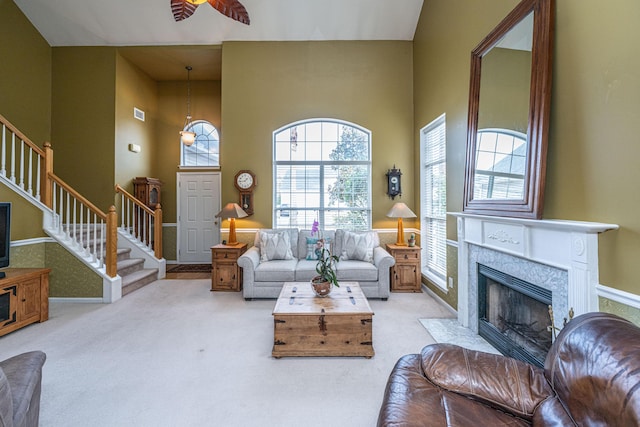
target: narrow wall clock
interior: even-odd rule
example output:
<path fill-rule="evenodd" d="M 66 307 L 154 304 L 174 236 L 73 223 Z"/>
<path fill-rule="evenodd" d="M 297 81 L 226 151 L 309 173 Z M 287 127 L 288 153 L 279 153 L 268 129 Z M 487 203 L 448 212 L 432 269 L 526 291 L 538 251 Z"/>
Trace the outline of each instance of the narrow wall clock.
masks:
<path fill-rule="evenodd" d="M 388 186 L 387 193 L 389 197 L 393 200 L 397 196 L 401 196 L 402 193 L 401 188 L 401 177 L 402 173 L 400 169 L 396 169 L 395 164 L 392 169 L 388 170 L 386 174 L 388 180 L 387 182 Z"/>
<path fill-rule="evenodd" d="M 242 208 L 248 215 L 252 215 L 254 213 L 253 192 L 257 183 L 255 174 L 249 170 L 239 170 L 235 176 L 234 183 L 240 194 L 239 203 Z"/>

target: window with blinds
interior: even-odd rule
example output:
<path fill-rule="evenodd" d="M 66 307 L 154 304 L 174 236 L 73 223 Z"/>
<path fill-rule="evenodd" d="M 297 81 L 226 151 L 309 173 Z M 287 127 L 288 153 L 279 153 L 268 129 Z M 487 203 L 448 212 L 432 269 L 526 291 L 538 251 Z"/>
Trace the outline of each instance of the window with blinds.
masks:
<path fill-rule="evenodd" d="M 421 233 L 422 255 L 422 273 L 439 286 L 446 290 L 446 169 L 446 118 L 444 114 L 422 129 L 421 134 Z"/>
<path fill-rule="evenodd" d="M 336 120 L 319 119 L 293 123 L 277 130 L 273 133 L 274 157 L 273 163 L 274 167 L 273 187 L 274 191 L 274 207 L 273 224 L 275 228 L 293 227 L 310 229 L 314 220 L 318 221 L 321 229 L 331 229 L 342 228 L 354 230 L 367 230 L 371 228 L 371 176 L 370 131 L 353 124 Z"/>

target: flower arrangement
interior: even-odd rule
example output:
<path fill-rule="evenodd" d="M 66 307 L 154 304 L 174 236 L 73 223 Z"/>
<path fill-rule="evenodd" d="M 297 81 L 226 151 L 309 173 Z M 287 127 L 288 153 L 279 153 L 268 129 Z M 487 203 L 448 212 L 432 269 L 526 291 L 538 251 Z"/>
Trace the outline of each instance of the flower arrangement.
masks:
<path fill-rule="evenodd" d="M 312 279 L 312 283 L 317 283 L 328 282 L 338 287 L 337 275 L 335 271 L 335 265 L 339 260 L 338 256 L 333 255 L 323 245 L 319 246 L 316 252 L 320 251 L 318 258 L 318 261 L 316 265 L 316 271 L 319 275 Z M 311 235 L 314 236 L 317 232 L 319 239 L 321 235 L 319 228 L 318 220 L 314 220 L 311 231 Z"/>

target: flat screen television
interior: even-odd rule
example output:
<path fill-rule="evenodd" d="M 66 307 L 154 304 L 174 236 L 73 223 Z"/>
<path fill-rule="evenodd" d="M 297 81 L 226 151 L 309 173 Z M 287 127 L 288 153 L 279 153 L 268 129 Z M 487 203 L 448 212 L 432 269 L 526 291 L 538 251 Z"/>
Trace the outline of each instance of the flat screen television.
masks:
<path fill-rule="evenodd" d="M 11 207 L 11 203 L 7 202 L 0 202 L 0 268 L 4 268 L 9 266 L 10 241 L 11 241 L 10 232 Z M 0 271 L 0 278 L 5 278 L 5 273 Z"/>

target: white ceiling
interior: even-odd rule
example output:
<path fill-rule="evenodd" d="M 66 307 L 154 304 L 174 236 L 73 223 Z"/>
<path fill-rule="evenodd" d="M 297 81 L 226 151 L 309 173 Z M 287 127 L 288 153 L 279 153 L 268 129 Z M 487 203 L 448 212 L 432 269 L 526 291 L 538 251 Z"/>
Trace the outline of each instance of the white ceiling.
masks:
<path fill-rule="evenodd" d="M 225 17 L 207 3 L 200 5 L 192 16 L 180 22 L 175 22 L 170 7 L 170 0 L 13 0 L 51 46 L 120 46 L 143 45 L 185 45 L 218 44 L 230 40 L 258 41 L 325 40 L 412 40 L 424 0 L 241 0 L 250 15 L 251 25 L 247 26 Z"/>
<path fill-rule="evenodd" d="M 129 46 L 119 52 L 156 80 L 186 80 L 185 65 L 193 66 L 191 78 L 195 80 L 219 80 L 221 76 L 221 43 L 229 40 L 250 41 L 393 40 L 413 40 L 423 0 L 241 0 L 249 14 L 252 23 L 248 26 L 225 17 L 207 3 L 201 4 L 192 16 L 180 22 L 175 22 L 169 0 L 13 0 L 52 47 L 73 46 Z"/>

